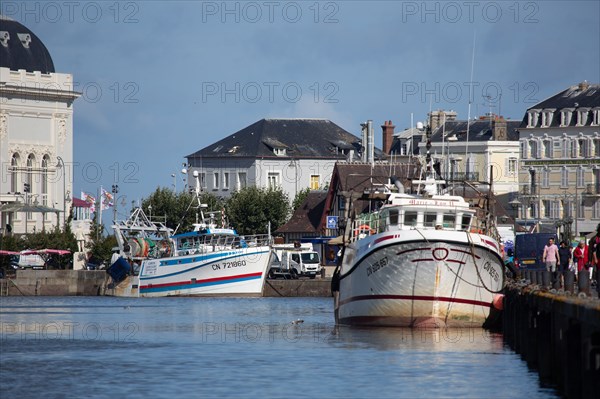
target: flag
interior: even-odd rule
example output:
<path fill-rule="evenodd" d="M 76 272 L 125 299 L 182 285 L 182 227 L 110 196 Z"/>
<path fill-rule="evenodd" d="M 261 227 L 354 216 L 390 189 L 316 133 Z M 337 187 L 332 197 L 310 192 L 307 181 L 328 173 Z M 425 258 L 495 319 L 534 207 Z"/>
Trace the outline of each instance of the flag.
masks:
<path fill-rule="evenodd" d="M 90 204 L 90 210 L 91 212 L 95 212 L 95 210 L 96 198 L 93 196 L 89 194 L 82 191 L 81 194 L 81 199 Z"/>
<path fill-rule="evenodd" d="M 113 195 L 112 193 L 107 191 L 103 188 L 101 190 L 101 210 L 104 210 L 114 206 Z"/>

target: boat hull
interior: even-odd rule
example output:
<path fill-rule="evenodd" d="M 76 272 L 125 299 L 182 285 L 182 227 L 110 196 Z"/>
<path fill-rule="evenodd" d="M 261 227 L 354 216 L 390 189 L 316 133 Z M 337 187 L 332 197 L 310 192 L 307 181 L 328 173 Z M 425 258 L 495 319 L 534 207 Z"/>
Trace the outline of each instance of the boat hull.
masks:
<path fill-rule="evenodd" d="M 226 296 L 230 295 L 251 296 L 261 296 L 265 279 L 271 259 L 270 247 L 266 246 L 199 254 L 157 259 L 150 259 L 142 262 L 138 282 L 138 288 L 139 296 L 146 297 L 177 296 Z"/>
<path fill-rule="evenodd" d="M 386 233 L 368 237 L 352 244 L 347 248 L 340 278 L 340 289 L 337 313 L 339 324 L 413 327 L 481 327 L 489 315 L 494 297 L 502 290 L 504 282 L 503 266 L 496 241 L 486 236 L 461 232 L 422 231 L 412 230 L 394 234 Z"/>

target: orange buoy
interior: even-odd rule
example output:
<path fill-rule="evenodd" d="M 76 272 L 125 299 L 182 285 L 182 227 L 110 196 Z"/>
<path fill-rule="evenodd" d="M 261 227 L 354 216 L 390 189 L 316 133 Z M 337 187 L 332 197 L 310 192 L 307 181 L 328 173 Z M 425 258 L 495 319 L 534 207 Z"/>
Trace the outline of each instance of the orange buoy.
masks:
<path fill-rule="evenodd" d="M 494 308 L 501 311 L 503 310 L 503 301 L 504 295 L 502 294 L 496 294 L 492 302 Z"/>

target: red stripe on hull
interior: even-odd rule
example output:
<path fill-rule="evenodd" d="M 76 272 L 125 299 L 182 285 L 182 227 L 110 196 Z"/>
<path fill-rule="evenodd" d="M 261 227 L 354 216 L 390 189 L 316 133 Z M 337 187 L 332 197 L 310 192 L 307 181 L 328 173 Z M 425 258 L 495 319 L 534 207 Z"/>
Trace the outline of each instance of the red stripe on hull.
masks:
<path fill-rule="evenodd" d="M 340 306 L 354 301 L 371 300 L 391 299 L 396 300 L 428 301 L 437 301 L 459 303 L 485 307 L 492 307 L 493 304 L 474 300 L 459 298 L 442 297 L 426 296 L 404 295 L 387 295 L 369 295 L 357 296 L 346 299 L 340 302 Z"/>
<path fill-rule="evenodd" d="M 243 278 L 258 277 L 262 276 L 262 272 L 252 273 L 248 274 L 231 276 L 198 280 L 194 282 L 190 281 L 182 281 L 170 283 L 158 284 L 150 284 L 138 287 L 141 289 L 153 288 L 175 286 L 187 284 L 197 284 L 214 282 L 234 279 Z"/>

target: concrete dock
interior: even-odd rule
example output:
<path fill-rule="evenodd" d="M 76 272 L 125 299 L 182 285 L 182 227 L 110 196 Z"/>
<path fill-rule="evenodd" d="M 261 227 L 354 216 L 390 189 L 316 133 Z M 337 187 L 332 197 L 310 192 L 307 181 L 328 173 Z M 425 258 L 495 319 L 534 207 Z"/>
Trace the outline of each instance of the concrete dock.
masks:
<path fill-rule="evenodd" d="M 503 334 L 507 343 L 533 368 L 537 369 L 542 380 L 554 384 L 567 398 L 597 398 L 600 394 L 600 301 L 596 298 L 573 295 L 561 291 L 554 293 L 540 290 L 538 285 L 527 285 L 514 283 L 506 287 L 503 317 Z"/>

